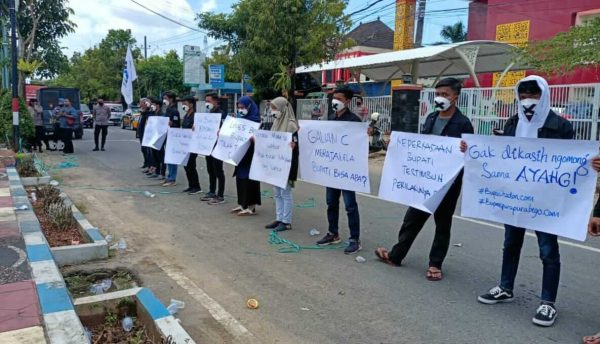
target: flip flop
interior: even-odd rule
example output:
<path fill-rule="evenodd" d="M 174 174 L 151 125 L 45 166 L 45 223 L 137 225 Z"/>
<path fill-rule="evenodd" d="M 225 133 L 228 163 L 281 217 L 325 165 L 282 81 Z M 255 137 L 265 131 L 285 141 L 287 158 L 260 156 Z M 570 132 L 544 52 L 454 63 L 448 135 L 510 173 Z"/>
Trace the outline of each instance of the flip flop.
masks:
<path fill-rule="evenodd" d="M 443 278 L 443 274 L 441 269 L 433 268 L 435 267 L 431 267 L 427 270 L 426 275 L 427 280 L 432 281 L 441 281 Z"/>
<path fill-rule="evenodd" d="M 388 251 L 384 248 L 382 247 L 378 247 L 374 252 L 378 259 L 383 262 L 390 265 L 395 266 L 399 266 L 389 259 Z"/>
<path fill-rule="evenodd" d="M 597 333 L 597 334 L 590 336 L 583 337 L 583 344 L 600 344 L 600 333 Z"/>

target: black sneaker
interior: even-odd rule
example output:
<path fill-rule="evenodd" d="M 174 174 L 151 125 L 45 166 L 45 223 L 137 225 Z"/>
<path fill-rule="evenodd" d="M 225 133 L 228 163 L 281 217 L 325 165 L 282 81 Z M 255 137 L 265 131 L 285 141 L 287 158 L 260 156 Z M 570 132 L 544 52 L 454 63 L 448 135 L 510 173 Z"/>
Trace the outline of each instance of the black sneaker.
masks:
<path fill-rule="evenodd" d="M 291 224 L 287 224 L 282 222 L 281 221 L 277 227 L 272 230 L 276 232 L 281 232 L 289 230 L 293 229 L 292 228 Z"/>
<path fill-rule="evenodd" d="M 359 252 L 362 248 L 361 244 L 359 240 L 355 240 L 351 239 L 348 244 L 348 246 L 344 249 L 344 253 L 347 254 L 353 254 Z"/>
<path fill-rule="evenodd" d="M 553 325 L 556 319 L 557 314 L 557 310 L 555 309 L 554 304 L 542 303 L 538 308 L 535 315 L 532 320 L 534 324 L 545 327 L 549 327 Z"/>
<path fill-rule="evenodd" d="M 225 199 L 222 197 L 218 197 L 218 196 L 212 199 L 212 200 L 207 203 L 210 205 L 218 205 L 223 204 L 225 203 Z"/>
<path fill-rule="evenodd" d="M 189 196 L 190 195 L 195 195 L 200 193 L 203 191 L 199 188 L 194 188 L 188 191 Z"/>
<path fill-rule="evenodd" d="M 279 221 L 275 221 L 265 226 L 265 229 L 274 229 L 278 227 L 281 222 Z"/>
<path fill-rule="evenodd" d="M 191 188 L 187 187 L 189 188 L 187 188 L 182 191 L 183 193 L 187 193 L 191 191 L 193 189 Z"/>
<path fill-rule="evenodd" d="M 216 195 L 212 193 L 208 192 L 210 193 L 204 194 L 206 195 L 201 198 L 201 201 L 206 201 L 204 202 L 212 201 L 215 197 L 216 199 Z"/>
<path fill-rule="evenodd" d="M 323 238 L 316 243 L 318 245 L 326 245 L 337 244 L 341 242 L 339 235 L 335 235 L 330 233 L 327 233 Z"/>
<path fill-rule="evenodd" d="M 495 286 L 497 287 L 492 288 L 489 292 L 478 297 L 478 302 L 485 304 L 490 304 L 488 305 L 506 302 L 510 302 L 514 300 L 514 296 L 512 292 L 504 289 L 499 286 Z"/>
<path fill-rule="evenodd" d="M 94 151 L 99 151 L 98 147 L 97 147 L 92 150 Z"/>

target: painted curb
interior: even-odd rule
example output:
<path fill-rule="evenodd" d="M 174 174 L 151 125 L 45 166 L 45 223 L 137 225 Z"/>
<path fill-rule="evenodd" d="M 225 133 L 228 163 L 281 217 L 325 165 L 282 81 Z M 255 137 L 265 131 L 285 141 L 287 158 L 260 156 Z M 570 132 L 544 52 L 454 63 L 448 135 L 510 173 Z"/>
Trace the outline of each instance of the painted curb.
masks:
<path fill-rule="evenodd" d="M 174 343 L 178 343 L 195 344 L 195 342 L 183 328 L 179 323 L 176 318 L 171 315 L 166 308 L 154 294 L 148 288 L 134 288 L 103 294 L 79 298 L 74 300 L 74 305 L 76 309 L 83 306 L 96 303 L 128 297 L 135 297 L 141 307 L 143 312 L 148 315 L 153 322 L 160 335 L 165 338 L 170 337 Z"/>
<path fill-rule="evenodd" d="M 32 210 L 22 185 L 17 186 L 10 185 L 14 205 L 23 204 L 28 206 L 27 210 L 15 210 L 17 222 L 23 236 L 33 279 L 35 283 L 49 343 L 64 344 L 78 344 L 87 342 L 82 324 L 76 314 L 69 294 L 62 276 L 53 258 L 52 252 L 41 230 L 39 223 Z M 8 175 L 11 182 L 20 180 L 15 168 L 7 168 Z"/>

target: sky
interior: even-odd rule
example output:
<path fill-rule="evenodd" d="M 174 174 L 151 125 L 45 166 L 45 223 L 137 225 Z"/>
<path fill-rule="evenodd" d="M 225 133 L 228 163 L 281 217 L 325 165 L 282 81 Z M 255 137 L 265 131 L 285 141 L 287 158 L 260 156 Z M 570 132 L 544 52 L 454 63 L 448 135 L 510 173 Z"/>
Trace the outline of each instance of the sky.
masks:
<path fill-rule="evenodd" d="M 70 57 L 76 51 L 82 52 L 91 47 L 98 44 L 110 29 L 131 29 L 139 47 L 143 47 L 144 36 L 147 36 L 148 48 L 148 56 L 161 55 L 174 48 L 182 55 L 183 45 L 203 45 L 205 34 L 197 32 L 170 22 L 151 12 L 130 0 L 70 0 L 69 4 L 75 13 L 71 18 L 77 25 L 75 32 L 64 38 L 61 42 L 65 52 Z M 196 13 L 209 11 L 225 13 L 231 11 L 231 5 L 238 0 L 134 0 L 141 5 L 191 27 L 197 27 L 194 20 Z M 428 0 L 426 12 L 423 44 L 433 43 L 441 40 L 439 33 L 443 25 L 449 25 L 461 20 L 466 24 L 468 0 Z M 380 19 L 393 29 L 394 25 L 394 0 L 382 0 L 368 10 L 354 16 L 355 24 Z M 349 13 L 364 8 L 377 0 L 350 0 L 345 13 Z M 214 47 L 220 43 L 208 38 L 208 47 Z M 451 12 L 436 12 L 462 8 Z"/>

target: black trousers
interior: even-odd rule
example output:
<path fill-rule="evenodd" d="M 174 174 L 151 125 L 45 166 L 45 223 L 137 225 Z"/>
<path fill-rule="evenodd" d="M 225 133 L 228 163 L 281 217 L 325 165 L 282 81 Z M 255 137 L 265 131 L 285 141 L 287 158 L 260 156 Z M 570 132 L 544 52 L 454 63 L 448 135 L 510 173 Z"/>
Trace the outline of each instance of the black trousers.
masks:
<path fill-rule="evenodd" d="M 158 150 L 151 148 L 150 147 L 152 155 L 153 165 L 156 169 L 156 174 L 159 174 L 164 176 L 166 173 L 166 166 L 164 163 L 164 153 L 165 155 L 164 149 Z"/>
<path fill-rule="evenodd" d="M 63 153 L 68 154 L 74 153 L 74 149 L 72 141 L 73 133 L 73 129 L 71 128 L 62 128 L 61 130 L 62 136 L 62 140 L 64 144 Z"/>
<path fill-rule="evenodd" d="M 50 149 L 49 142 L 46 136 L 45 130 L 45 126 L 35 126 L 35 135 L 34 148 L 36 147 L 40 149 L 41 151 L 42 147 L 42 142 L 46 145 L 46 149 Z"/>
<path fill-rule="evenodd" d="M 444 260 L 447 254 L 449 248 L 451 233 L 452 218 L 456 207 L 462 184 L 462 172 L 461 172 L 433 215 L 435 220 L 436 228 L 434 238 L 430 252 L 429 259 L 429 266 L 441 269 Z M 407 254 L 411 246 L 431 214 L 425 212 L 411 207 L 405 214 L 404 220 L 398 235 L 398 242 L 389 253 L 389 257 L 395 264 L 400 265 Z"/>
<path fill-rule="evenodd" d="M 98 148 L 99 146 L 99 139 L 100 133 L 102 133 L 101 142 L 101 148 L 105 148 L 106 139 L 108 131 L 108 126 L 106 125 L 95 125 L 94 133 L 94 137 L 95 147 Z"/>
<path fill-rule="evenodd" d="M 223 166 L 223 162 L 222 161 L 211 156 L 206 156 L 206 163 L 207 169 L 209 176 L 209 193 L 215 194 L 219 197 L 224 197 L 225 182 L 225 178 Z M 217 190 L 217 181 L 218 183 L 218 193 Z"/>
<path fill-rule="evenodd" d="M 189 157 L 188 162 L 184 168 L 186 173 L 186 176 L 188 180 L 188 184 L 189 188 L 194 189 L 201 189 L 198 173 L 196 167 L 197 154 L 191 152 Z"/>
<path fill-rule="evenodd" d="M 236 177 L 236 183 L 238 200 L 238 204 L 244 209 L 246 209 L 250 206 L 257 205 L 261 205 L 260 182 L 249 179 L 243 179 L 239 177 Z"/>

